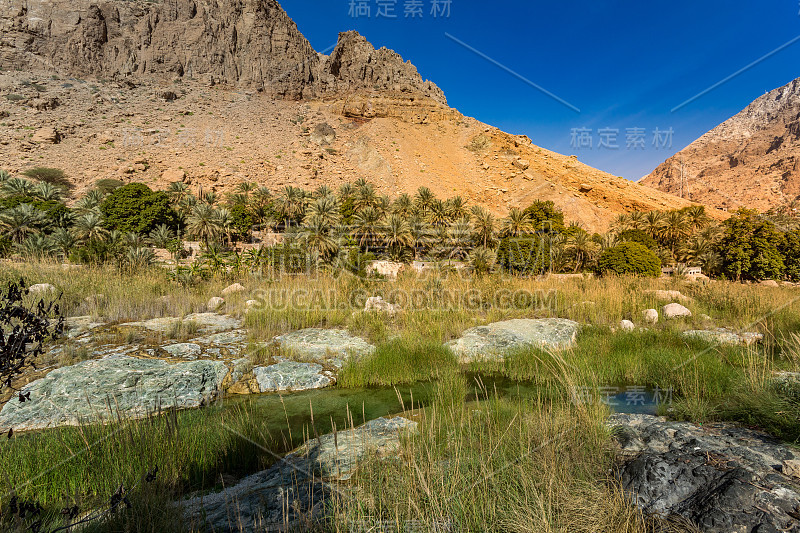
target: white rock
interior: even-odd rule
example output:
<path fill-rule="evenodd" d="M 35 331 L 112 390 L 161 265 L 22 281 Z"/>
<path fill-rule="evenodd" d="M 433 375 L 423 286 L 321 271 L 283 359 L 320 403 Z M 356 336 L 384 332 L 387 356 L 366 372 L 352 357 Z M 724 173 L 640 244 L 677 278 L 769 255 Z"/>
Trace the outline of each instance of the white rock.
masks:
<path fill-rule="evenodd" d="M 36 295 L 48 292 L 56 292 L 56 287 L 48 283 L 44 283 L 42 284 L 36 284 L 29 287 L 29 293 Z"/>
<path fill-rule="evenodd" d="M 622 320 L 620 323 L 620 327 L 622 331 L 634 331 L 635 329 L 635 325 L 632 321 L 628 320 Z"/>
<path fill-rule="evenodd" d="M 247 300 L 245 303 L 245 309 L 249 310 L 260 307 L 260 302 L 257 300 Z"/>
<path fill-rule="evenodd" d="M 384 312 L 393 315 L 401 310 L 400 306 L 386 302 L 381 296 L 367 298 L 364 311 L 367 312 L 373 311 L 380 312 Z"/>
<path fill-rule="evenodd" d="M 769 287 L 779 287 L 779 285 L 777 281 L 773 280 L 764 280 L 760 282 L 761 287 L 762 286 Z"/>
<path fill-rule="evenodd" d="M 207 304 L 207 308 L 211 311 L 213 311 L 217 309 L 222 306 L 225 302 L 224 298 L 218 297 L 211 297 Z"/>
<path fill-rule="evenodd" d="M 664 306 L 663 305 L 662 312 L 666 319 L 673 319 L 687 317 L 691 317 L 692 315 L 691 311 L 682 305 L 677 303 L 671 303 Z"/>
<path fill-rule="evenodd" d="M 243 292 L 246 290 L 245 287 L 238 283 L 235 283 L 222 290 L 222 295 L 225 296 L 232 294 Z"/>
<path fill-rule="evenodd" d="M 654 324 L 658 323 L 659 319 L 659 315 L 657 309 L 647 309 L 642 312 L 643 318 L 645 322 L 650 324 Z"/>

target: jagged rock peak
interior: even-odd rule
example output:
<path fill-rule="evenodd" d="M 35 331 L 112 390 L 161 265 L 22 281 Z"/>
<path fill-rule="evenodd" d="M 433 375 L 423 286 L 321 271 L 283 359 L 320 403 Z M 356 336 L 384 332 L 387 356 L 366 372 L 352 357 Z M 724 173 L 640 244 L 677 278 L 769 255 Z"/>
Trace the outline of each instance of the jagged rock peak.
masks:
<path fill-rule="evenodd" d="M 168 79 L 191 77 L 239 87 L 249 87 L 285 98 L 299 99 L 358 90 L 385 90 L 407 92 L 427 96 L 440 103 L 446 103 L 443 92 L 432 83 L 422 79 L 415 67 L 387 48 L 377 50 L 355 31 L 341 34 L 336 48 L 330 58 L 317 53 L 276 0 L 167 0 L 157 3 L 140 0 L 99 2 L 91 0 L 8 0 L 0 4 L 0 64 L 3 68 L 46 69 L 63 74 L 112 78 L 143 76 Z"/>

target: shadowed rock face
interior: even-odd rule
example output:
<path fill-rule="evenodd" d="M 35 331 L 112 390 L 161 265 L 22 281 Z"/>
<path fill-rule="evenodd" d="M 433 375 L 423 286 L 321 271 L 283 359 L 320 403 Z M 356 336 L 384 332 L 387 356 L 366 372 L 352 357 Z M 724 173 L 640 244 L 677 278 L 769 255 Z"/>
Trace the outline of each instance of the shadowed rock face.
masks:
<path fill-rule="evenodd" d="M 153 76 L 167 80 L 185 77 L 207 79 L 212 82 L 251 88 L 284 98 L 296 99 L 342 93 L 360 89 L 389 91 L 429 97 L 441 104 L 447 103 L 442 91 L 432 83 L 422 79 L 413 65 L 404 62 L 398 54 L 385 48 L 377 50 L 356 32 L 342 33 L 331 57 L 317 54 L 276 0 L 233 0 L 222 2 L 203 0 L 172 0 L 156 3 L 137 1 L 112 1 L 97 3 L 86 0 L 11 0 L 0 5 L 0 62 L 4 67 L 53 69 L 63 74 L 100 76 L 104 77 Z"/>
<path fill-rule="evenodd" d="M 655 416 L 618 414 L 611 417 L 610 424 L 616 428 L 624 461 L 617 475 L 632 501 L 646 512 L 664 515 L 679 515 L 694 522 L 704 532 L 736 533 L 768 531 L 800 532 L 800 522 L 797 518 L 800 504 L 800 490 L 796 481 L 785 475 L 786 463 L 798 459 L 798 454 L 789 448 L 776 443 L 766 435 L 725 424 L 698 426 L 689 423 L 671 422 Z"/>

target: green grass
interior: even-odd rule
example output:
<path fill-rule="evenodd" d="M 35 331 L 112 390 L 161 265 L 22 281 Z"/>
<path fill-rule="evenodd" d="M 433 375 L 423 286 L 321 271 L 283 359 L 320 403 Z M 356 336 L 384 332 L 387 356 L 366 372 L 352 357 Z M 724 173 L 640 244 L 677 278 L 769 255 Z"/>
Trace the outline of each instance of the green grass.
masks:
<path fill-rule="evenodd" d="M 429 341 L 415 337 L 404 337 L 391 340 L 379 346 L 373 354 L 347 363 L 339 375 L 338 384 L 342 387 L 390 386 L 432 380 L 459 372 L 459 364 L 454 354 L 437 341 Z"/>

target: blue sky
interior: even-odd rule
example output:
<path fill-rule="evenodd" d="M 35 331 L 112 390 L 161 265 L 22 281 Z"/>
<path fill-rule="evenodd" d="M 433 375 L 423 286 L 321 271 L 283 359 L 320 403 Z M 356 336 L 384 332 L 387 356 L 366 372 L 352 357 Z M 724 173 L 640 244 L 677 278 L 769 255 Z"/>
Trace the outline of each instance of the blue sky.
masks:
<path fill-rule="evenodd" d="M 668 2 L 616 0 L 546 2 L 451 0 L 449 16 L 432 17 L 432 0 L 284 0 L 280 2 L 318 52 L 333 47 L 339 32 L 355 28 L 375 45 L 391 48 L 416 65 L 423 77 L 436 82 L 444 91 L 451 106 L 468 115 L 509 132 L 528 135 L 534 143 L 560 153 L 577 155 L 581 161 L 616 175 L 636 180 L 650 172 L 661 162 L 768 91 L 800 77 L 800 39 L 675 112 L 671 111 L 677 106 L 800 36 L 800 0 L 675 0 Z M 496 65 L 500 64 L 575 107 L 578 112 Z M 351 1 L 370 5 L 370 16 L 351 17 Z M 405 18 L 406 3 L 421 3 L 423 17 Z M 393 5 L 396 18 L 377 17 L 380 3 Z M 580 131 L 585 142 L 591 140 L 592 148 L 577 146 L 573 137 Z M 664 133 L 659 147 L 653 146 L 655 129 L 673 134 Z M 485 59 L 456 41 L 464 43 L 498 64 Z M 438 0 L 440 9 L 446 8 L 446 0 Z M 637 148 L 626 148 L 629 139 Z"/>

